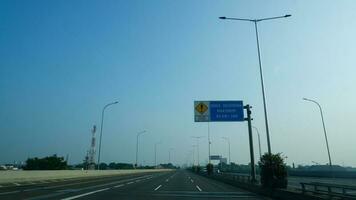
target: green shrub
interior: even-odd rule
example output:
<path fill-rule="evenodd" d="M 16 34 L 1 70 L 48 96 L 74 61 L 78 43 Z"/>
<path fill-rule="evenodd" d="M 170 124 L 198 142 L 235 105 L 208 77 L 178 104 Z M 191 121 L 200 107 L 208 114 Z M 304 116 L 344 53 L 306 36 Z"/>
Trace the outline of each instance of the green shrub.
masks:
<path fill-rule="evenodd" d="M 259 163 L 260 172 L 261 178 L 261 182 L 262 186 L 272 188 L 286 188 L 288 183 L 287 176 L 287 168 L 282 157 L 280 153 L 276 154 L 271 154 L 265 153 L 262 157 Z"/>

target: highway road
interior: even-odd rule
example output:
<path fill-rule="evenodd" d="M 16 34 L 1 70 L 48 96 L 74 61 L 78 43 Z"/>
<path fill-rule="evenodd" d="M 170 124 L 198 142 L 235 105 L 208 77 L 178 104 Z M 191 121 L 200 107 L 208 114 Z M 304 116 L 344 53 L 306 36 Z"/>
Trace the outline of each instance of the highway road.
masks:
<path fill-rule="evenodd" d="M 269 199 L 238 188 L 197 175 L 185 170 L 178 170 L 167 172 L 153 173 L 95 178 L 79 180 L 70 180 L 38 184 L 7 187 L 0 188 L 0 200 L 6 200 L 25 199 L 30 200 L 57 199 L 66 200 L 79 199 L 88 199 L 86 200 L 103 199 L 107 200 L 114 199 L 147 200 L 160 199 L 215 199 Z"/>

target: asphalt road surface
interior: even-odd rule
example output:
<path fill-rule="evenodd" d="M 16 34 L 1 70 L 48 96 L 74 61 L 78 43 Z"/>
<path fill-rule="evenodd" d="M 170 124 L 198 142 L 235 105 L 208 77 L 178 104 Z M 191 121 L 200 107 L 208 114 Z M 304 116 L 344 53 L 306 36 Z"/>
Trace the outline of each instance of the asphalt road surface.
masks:
<path fill-rule="evenodd" d="M 51 182 L 22 186 L 4 187 L 0 188 L 0 200 L 7 200 L 26 199 L 31 200 L 54 199 L 70 200 L 75 199 L 85 199 L 87 200 L 102 199 L 108 200 L 113 199 L 147 200 L 178 199 L 239 199 L 269 199 L 232 186 L 194 174 L 185 170 L 177 170 L 177 171 L 154 173 L 150 173 L 121 176 L 104 177 L 92 179 L 72 180 L 57 182 Z"/>

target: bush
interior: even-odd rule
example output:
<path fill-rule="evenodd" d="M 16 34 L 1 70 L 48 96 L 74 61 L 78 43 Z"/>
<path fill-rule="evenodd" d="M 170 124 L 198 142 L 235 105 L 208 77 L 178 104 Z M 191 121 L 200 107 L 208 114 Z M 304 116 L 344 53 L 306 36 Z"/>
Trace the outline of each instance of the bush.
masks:
<path fill-rule="evenodd" d="M 208 165 L 207 163 L 207 167 L 206 165 L 208 175 L 214 174 L 213 173 L 213 164 L 209 163 Z"/>
<path fill-rule="evenodd" d="M 288 183 L 287 178 L 287 168 L 282 157 L 280 153 L 276 154 L 271 154 L 265 153 L 262 157 L 259 163 L 260 172 L 261 178 L 261 182 L 262 186 L 272 188 L 286 188 Z"/>

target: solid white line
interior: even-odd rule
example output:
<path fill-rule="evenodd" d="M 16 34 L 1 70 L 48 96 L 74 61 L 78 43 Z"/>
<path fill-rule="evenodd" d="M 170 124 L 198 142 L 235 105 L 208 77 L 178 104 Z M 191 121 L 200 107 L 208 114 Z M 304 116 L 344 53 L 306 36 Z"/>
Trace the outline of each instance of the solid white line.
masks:
<path fill-rule="evenodd" d="M 74 196 L 62 199 L 63 200 L 70 200 L 79 198 L 85 196 L 100 192 L 105 191 L 111 189 L 109 188 L 106 188 L 102 189 L 86 193 L 79 195 Z"/>
<path fill-rule="evenodd" d="M 116 188 L 124 186 L 124 184 L 122 184 L 114 186 L 114 188 Z"/>
<path fill-rule="evenodd" d="M 163 185 L 160 185 L 153 190 L 156 191 Z"/>
<path fill-rule="evenodd" d="M 0 193 L 0 195 L 11 194 L 21 192 L 19 191 L 12 191 L 10 192 L 6 192 Z"/>
<path fill-rule="evenodd" d="M 202 189 L 197 185 L 196 186 L 196 187 L 201 193 Z"/>

